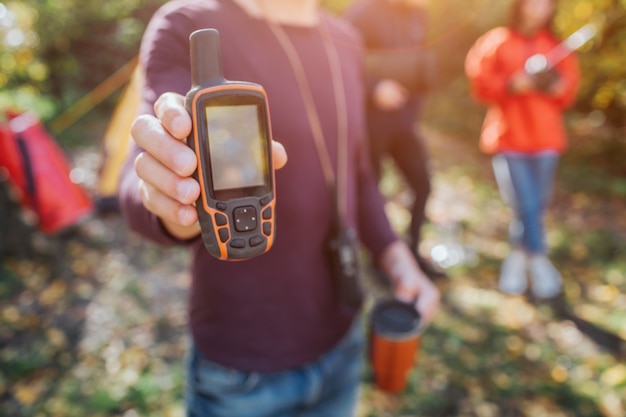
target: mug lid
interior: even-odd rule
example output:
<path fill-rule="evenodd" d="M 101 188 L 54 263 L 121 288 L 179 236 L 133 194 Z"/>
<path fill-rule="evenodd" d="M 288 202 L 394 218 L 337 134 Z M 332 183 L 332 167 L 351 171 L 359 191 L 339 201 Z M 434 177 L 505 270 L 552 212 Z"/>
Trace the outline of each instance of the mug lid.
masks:
<path fill-rule="evenodd" d="M 413 304 L 406 303 L 395 299 L 390 299 L 377 302 L 372 311 L 371 315 L 371 319 L 374 331 L 378 334 L 389 337 L 412 337 L 420 331 L 421 316 Z"/>

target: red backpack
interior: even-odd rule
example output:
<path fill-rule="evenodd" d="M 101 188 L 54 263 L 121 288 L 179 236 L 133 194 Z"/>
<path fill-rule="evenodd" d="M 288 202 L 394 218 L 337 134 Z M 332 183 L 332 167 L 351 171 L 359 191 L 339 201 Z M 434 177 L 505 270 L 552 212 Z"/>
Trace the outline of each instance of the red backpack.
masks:
<path fill-rule="evenodd" d="M 23 113 L 7 112 L 7 121 L 0 124 L 0 170 L 4 172 L 17 194 L 20 204 L 24 207 L 32 209 L 38 215 L 38 228 L 45 233 L 55 233 L 75 224 L 93 211 L 93 202 L 84 189 L 70 180 L 71 167 L 65 155 L 56 142 L 45 129 L 37 116 L 29 112 Z"/>

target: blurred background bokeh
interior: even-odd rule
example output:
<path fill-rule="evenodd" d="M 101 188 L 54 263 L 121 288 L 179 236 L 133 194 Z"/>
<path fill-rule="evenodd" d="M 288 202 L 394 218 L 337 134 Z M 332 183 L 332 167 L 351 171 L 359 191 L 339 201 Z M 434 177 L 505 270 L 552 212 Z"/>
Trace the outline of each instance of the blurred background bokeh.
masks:
<path fill-rule="evenodd" d="M 549 216 L 551 247 L 565 278 L 564 297 L 552 303 L 538 303 L 528 298 L 499 295 L 496 284 L 498 266 L 507 249 L 504 243 L 509 213 L 499 199 L 487 157 L 477 152 L 477 138 L 485 109 L 471 98 L 463 71 L 464 54 L 481 33 L 506 21 L 510 0 L 432 0 L 429 7 L 431 23 L 429 43 L 439 55 L 441 84 L 430 96 L 421 125 L 432 155 L 434 190 L 428 209 L 430 220 L 422 250 L 429 254 L 434 247 L 461 248 L 462 258 L 449 266 L 449 280 L 438 283 L 444 295 L 442 311 L 424 337 L 421 356 L 406 393 L 399 396 L 382 395 L 366 379 L 361 416 L 584 417 L 622 417 L 626 415 L 626 137 L 626 0 L 562 0 L 556 21 L 558 34 L 564 38 L 588 22 L 596 23 L 599 34 L 579 50 L 583 79 L 576 103 L 566 114 L 571 146 L 563 159 Z M 118 215 L 98 213 L 69 232 L 51 236 L 40 233 L 26 215 L 23 235 L 10 237 L 26 243 L 19 250 L 0 244 L 0 417 L 182 416 L 182 359 L 185 349 L 185 311 L 188 256 L 183 250 L 152 245 L 127 231 Z M 165 0 L 0 0 L 0 123 L 7 108 L 36 113 L 82 175 L 81 182 L 95 198 L 100 166 L 103 162 L 102 138 L 131 72 L 148 18 Z M 381 185 L 395 227 L 401 232 L 407 228 L 409 193 L 391 165 Z M 323 0 L 323 6 L 339 14 L 351 0 Z"/>
<path fill-rule="evenodd" d="M 36 0 L 4 1 L 0 5 L 0 108 L 15 106 L 34 109 L 46 120 L 50 121 L 88 93 L 137 54 L 138 43 L 149 18 L 163 0 L 111 0 L 106 2 L 65 0 L 50 1 Z M 626 70 L 623 61 L 626 38 L 626 23 L 625 6 L 623 0 L 563 0 L 556 21 L 558 33 L 564 37 L 590 21 L 596 23 L 600 30 L 599 36 L 583 48 L 582 64 L 584 79 L 575 110 L 590 115 L 589 123 L 594 127 L 605 124 L 623 128 L 626 122 L 623 116 L 626 106 Z M 446 0 L 430 2 L 430 44 L 440 52 L 441 73 L 446 85 L 445 94 L 453 105 L 458 100 L 465 102 L 467 95 L 462 68 L 464 56 L 471 43 L 486 30 L 504 22 L 511 2 L 504 0 Z M 350 0 L 326 0 L 321 3 L 338 14 L 349 4 Z M 440 122 L 449 125 L 455 114 L 449 114 Z M 465 110 L 469 104 L 457 103 L 459 109 Z"/>

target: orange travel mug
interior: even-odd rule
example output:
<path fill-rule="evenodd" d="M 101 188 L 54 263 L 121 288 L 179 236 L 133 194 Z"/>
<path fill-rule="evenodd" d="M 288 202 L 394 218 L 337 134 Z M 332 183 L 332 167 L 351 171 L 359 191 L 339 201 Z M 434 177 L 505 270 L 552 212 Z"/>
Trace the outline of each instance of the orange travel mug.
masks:
<path fill-rule="evenodd" d="M 371 313 L 370 324 L 370 358 L 375 384 L 381 390 L 393 393 L 403 392 L 407 384 L 409 373 L 416 362 L 421 340 L 420 314 L 412 304 L 405 303 L 395 299 L 387 299 L 376 303 Z"/>

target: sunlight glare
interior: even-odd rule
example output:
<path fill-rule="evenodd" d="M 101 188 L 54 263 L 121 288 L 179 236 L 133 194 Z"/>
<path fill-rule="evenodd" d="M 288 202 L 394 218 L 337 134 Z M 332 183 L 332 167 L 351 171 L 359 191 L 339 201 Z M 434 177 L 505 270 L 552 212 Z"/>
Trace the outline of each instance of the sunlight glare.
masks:
<path fill-rule="evenodd" d="M 25 41 L 25 36 L 22 30 L 17 28 L 13 28 L 8 31 L 5 36 L 4 43 L 6 46 L 14 48 L 21 46 Z"/>

